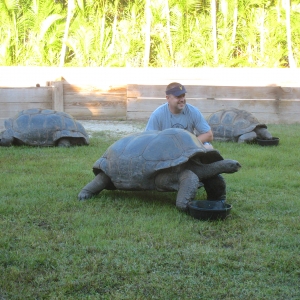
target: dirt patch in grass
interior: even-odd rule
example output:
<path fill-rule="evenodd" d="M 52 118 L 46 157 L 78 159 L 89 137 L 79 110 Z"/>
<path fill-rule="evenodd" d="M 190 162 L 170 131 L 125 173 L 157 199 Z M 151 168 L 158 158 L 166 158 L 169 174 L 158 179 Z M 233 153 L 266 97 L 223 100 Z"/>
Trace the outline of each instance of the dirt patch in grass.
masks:
<path fill-rule="evenodd" d="M 129 134 L 144 131 L 147 121 L 113 121 L 91 120 L 78 120 L 84 127 L 89 134 L 93 136 L 93 133 L 103 131 L 109 131 L 114 135 L 118 136 L 122 136 L 125 134 Z"/>

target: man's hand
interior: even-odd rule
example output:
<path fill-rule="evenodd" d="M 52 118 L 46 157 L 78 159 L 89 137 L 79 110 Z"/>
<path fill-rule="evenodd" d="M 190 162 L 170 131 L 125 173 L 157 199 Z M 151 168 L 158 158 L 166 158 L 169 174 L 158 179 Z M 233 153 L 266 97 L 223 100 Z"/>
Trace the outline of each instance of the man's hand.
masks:
<path fill-rule="evenodd" d="M 214 149 L 211 143 L 208 142 L 204 142 L 203 144 L 206 149 Z"/>

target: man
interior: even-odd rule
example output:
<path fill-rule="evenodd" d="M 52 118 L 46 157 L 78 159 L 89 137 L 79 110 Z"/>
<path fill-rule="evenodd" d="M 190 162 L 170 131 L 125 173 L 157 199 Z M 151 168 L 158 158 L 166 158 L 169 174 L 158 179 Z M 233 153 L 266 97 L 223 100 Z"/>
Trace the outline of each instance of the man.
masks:
<path fill-rule="evenodd" d="M 191 105 L 186 103 L 185 95 L 186 91 L 185 87 L 179 83 L 173 82 L 168 85 L 166 89 L 166 96 L 167 102 L 156 109 L 151 115 L 148 122 L 146 127 L 146 131 L 151 130 L 163 130 L 169 128 L 181 128 L 186 130 L 192 133 L 196 133 L 198 139 L 203 143 L 206 148 L 211 149 L 213 148 L 210 143 L 213 139 L 213 134 L 207 122 L 199 110 L 195 107 Z"/>
<path fill-rule="evenodd" d="M 167 103 L 160 106 L 152 113 L 147 123 L 145 131 L 153 130 L 157 130 L 161 131 L 170 128 L 182 128 L 196 135 L 199 141 L 203 143 L 204 147 L 208 149 L 214 149 L 210 142 L 213 140 L 213 134 L 210 127 L 200 111 L 196 107 L 186 103 L 185 93 L 187 92 L 184 86 L 177 82 L 171 82 L 166 89 L 166 95 Z M 204 187 L 206 191 L 208 200 L 226 200 L 226 185 L 222 175 L 218 175 L 203 181 Z"/>

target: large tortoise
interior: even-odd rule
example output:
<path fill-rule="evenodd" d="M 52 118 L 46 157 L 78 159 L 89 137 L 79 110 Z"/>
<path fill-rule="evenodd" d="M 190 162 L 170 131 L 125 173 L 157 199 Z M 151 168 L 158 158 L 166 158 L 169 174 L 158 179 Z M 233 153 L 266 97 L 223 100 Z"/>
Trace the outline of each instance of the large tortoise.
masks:
<path fill-rule="evenodd" d="M 220 110 L 214 113 L 208 117 L 207 121 L 210 126 L 214 136 L 214 140 L 218 141 L 232 141 L 240 143 L 249 142 L 254 142 L 257 138 L 265 140 L 271 140 L 273 135 L 268 131 L 266 125 L 261 123 L 250 113 L 244 110 L 235 109 L 234 107 L 230 109 L 226 109 Z"/>
<path fill-rule="evenodd" d="M 48 109 L 41 109 L 35 108 L 33 109 L 24 110 L 18 113 L 15 117 L 5 120 L 5 131 L 0 133 L 0 146 L 22 145 L 39 146 L 60 146 L 67 147 L 73 145 L 89 145 L 89 138 L 83 126 L 70 115 L 69 114 Z"/>
<path fill-rule="evenodd" d="M 213 177 L 221 173 L 233 173 L 238 171 L 241 166 L 236 160 L 224 160 L 217 150 L 210 150 L 206 149 L 196 136 L 185 130 L 176 128 L 172 128 L 161 131 L 148 131 L 127 136 L 117 141 L 108 148 L 101 158 L 96 161 L 93 167 L 95 178 L 82 189 L 78 196 L 79 200 L 89 199 L 100 192 L 104 189 L 112 190 L 116 189 L 123 190 L 154 190 L 166 192 L 177 191 L 176 206 L 182 210 L 186 210 L 188 202 L 193 200 L 196 194 L 198 188 L 203 187 L 203 181 Z M 218 185 L 213 188 L 218 189 Z"/>

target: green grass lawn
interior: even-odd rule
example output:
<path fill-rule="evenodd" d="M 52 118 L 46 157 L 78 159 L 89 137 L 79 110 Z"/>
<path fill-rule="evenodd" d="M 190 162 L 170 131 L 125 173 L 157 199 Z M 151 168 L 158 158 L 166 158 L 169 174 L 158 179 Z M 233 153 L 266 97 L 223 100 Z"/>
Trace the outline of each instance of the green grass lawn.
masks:
<path fill-rule="evenodd" d="M 199 221 L 177 210 L 175 206 L 176 193 L 104 191 L 90 201 L 78 202 L 77 196 L 82 187 L 93 178 L 92 165 L 116 139 L 106 134 L 99 134 L 93 137 L 89 146 L 70 148 L 42 148 L 22 147 L 0 148 L 0 165 L 1 169 L 0 194 L 0 299 L 186 299 L 270 299 L 275 300 L 300 299 L 300 258 L 299 254 L 300 230 L 299 214 L 300 210 L 300 163 L 299 156 L 300 138 L 299 125 L 268 125 L 269 129 L 274 136 L 280 137 L 279 147 L 263 147 L 256 145 L 214 142 L 214 146 L 220 151 L 224 158 L 237 159 L 243 167 L 237 174 L 224 174 L 227 184 L 227 202 L 233 205 L 230 217 L 224 221 Z M 205 200 L 205 191 L 200 189 L 196 198 Z"/>

